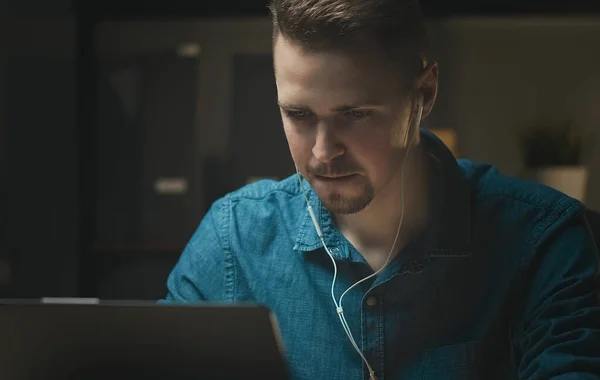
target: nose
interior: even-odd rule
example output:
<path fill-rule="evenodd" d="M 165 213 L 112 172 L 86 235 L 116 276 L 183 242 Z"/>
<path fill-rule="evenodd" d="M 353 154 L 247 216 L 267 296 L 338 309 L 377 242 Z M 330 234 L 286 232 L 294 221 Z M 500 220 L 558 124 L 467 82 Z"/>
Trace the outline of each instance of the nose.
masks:
<path fill-rule="evenodd" d="M 344 154 L 345 149 L 337 137 L 333 126 L 322 123 L 319 123 L 312 152 L 314 156 L 319 162 L 328 163 L 332 161 L 336 158 Z"/>

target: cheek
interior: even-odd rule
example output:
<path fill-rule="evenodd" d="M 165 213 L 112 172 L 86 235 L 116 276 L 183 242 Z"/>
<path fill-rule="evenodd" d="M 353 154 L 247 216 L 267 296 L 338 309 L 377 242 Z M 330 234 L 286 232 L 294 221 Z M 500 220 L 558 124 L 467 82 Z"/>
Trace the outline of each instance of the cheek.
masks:
<path fill-rule="evenodd" d="M 401 159 L 401 149 L 397 149 L 393 147 L 393 142 L 391 141 L 389 132 L 383 132 L 370 134 L 369 136 L 364 136 L 359 140 L 355 141 L 353 155 L 358 164 L 365 170 L 372 181 L 376 181 L 383 177 L 387 177 L 389 172 L 393 171 Z"/>
<path fill-rule="evenodd" d="M 284 126 L 284 130 L 288 144 L 290 152 L 295 163 L 298 168 L 303 168 L 309 160 L 312 153 L 312 146 L 309 141 L 306 137 L 294 132 L 288 128 Z"/>
<path fill-rule="evenodd" d="M 388 145 L 368 146 L 361 150 L 360 155 L 361 156 L 356 158 L 361 160 L 361 164 L 372 176 L 380 176 L 382 173 L 387 171 L 393 161 L 393 151 L 389 147 L 389 140 L 384 143 Z"/>

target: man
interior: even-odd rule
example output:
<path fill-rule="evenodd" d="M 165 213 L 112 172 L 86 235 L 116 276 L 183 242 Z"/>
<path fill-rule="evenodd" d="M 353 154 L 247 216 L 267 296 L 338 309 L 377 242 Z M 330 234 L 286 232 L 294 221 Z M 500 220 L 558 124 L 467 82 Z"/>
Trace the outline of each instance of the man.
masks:
<path fill-rule="evenodd" d="M 287 362 L 293 379 L 600 379 L 600 308 L 598 302 L 598 255 L 578 202 L 548 188 L 502 176 L 492 167 L 461 160 L 457 162 L 441 141 L 419 127 L 420 120 L 430 114 L 437 96 L 438 64 L 427 60 L 424 25 L 412 0 L 273 0 L 272 5 L 274 69 L 284 129 L 298 173 L 280 182 L 262 181 L 242 188 L 215 202 L 192 238 L 168 280 L 168 302 L 222 301 L 226 302 L 255 301 L 270 308 L 278 320 Z"/>

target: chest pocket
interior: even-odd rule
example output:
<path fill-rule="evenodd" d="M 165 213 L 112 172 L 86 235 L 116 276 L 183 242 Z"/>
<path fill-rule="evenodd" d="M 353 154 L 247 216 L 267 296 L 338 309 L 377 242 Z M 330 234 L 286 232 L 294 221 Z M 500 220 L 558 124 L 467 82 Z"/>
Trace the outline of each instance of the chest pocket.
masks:
<path fill-rule="evenodd" d="M 426 350 L 423 360 L 422 377 L 424 379 L 453 380 L 482 379 L 484 364 L 484 356 L 478 348 L 478 343 L 474 341 L 444 346 Z"/>

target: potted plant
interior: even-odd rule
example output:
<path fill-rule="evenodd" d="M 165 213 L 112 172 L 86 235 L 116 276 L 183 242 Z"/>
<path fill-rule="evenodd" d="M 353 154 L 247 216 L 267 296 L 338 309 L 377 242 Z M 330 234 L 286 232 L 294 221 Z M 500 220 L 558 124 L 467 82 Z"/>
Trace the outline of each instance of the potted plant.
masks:
<path fill-rule="evenodd" d="M 524 155 L 524 162 L 526 170 L 526 177 L 558 190 L 574 198 L 584 202 L 588 178 L 588 169 L 583 163 L 582 147 L 584 142 L 584 136 L 569 122 L 552 124 L 542 124 L 526 129 L 521 135 L 521 143 Z"/>

